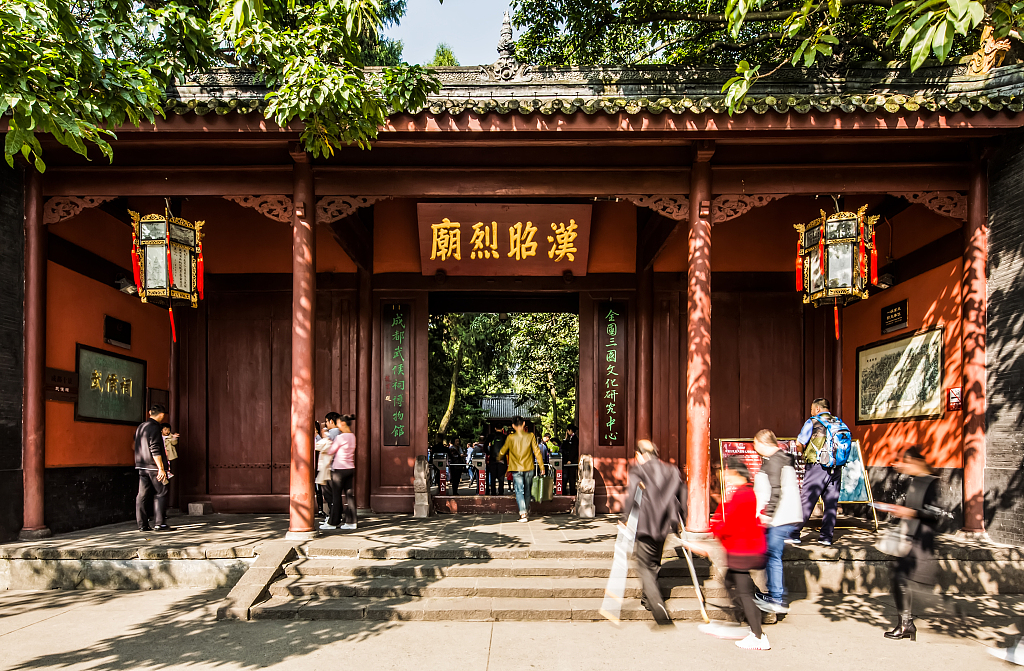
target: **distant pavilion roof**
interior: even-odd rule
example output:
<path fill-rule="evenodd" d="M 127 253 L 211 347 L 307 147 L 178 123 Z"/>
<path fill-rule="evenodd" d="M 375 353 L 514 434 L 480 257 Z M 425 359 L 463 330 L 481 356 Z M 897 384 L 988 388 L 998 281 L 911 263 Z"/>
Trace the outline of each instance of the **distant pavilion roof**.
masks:
<path fill-rule="evenodd" d="M 485 420 L 510 420 L 517 416 L 533 418 L 539 416 L 527 414 L 526 408 L 532 403 L 528 400 L 521 405 L 517 405 L 520 395 L 512 393 L 484 395 L 479 403 L 487 413 Z"/>
<path fill-rule="evenodd" d="M 435 68 L 443 89 L 421 110 L 436 114 L 489 113 L 509 114 L 602 113 L 723 113 L 727 111 L 721 85 L 735 73 L 724 69 L 661 66 L 565 68 L 519 66 L 514 70 L 497 71 L 494 66 Z M 1024 108 L 1024 65 L 1003 66 L 985 75 L 968 75 L 967 65 L 921 67 L 915 74 L 900 63 L 867 63 L 841 77 L 829 76 L 819 71 L 787 67 L 755 84 L 740 112 L 762 114 L 769 112 L 885 112 L 894 114 L 921 111 L 980 112 L 985 110 L 1019 112 Z M 165 110 L 178 114 L 260 113 L 266 105 L 267 90 L 255 72 L 226 68 L 190 76 L 188 81 L 169 87 Z"/>

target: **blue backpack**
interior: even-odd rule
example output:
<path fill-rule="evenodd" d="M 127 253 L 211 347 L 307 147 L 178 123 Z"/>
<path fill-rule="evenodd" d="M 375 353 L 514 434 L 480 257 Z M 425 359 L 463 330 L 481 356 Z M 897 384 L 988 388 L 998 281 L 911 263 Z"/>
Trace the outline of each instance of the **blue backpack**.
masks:
<path fill-rule="evenodd" d="M 814 420 L 823 426 L 826 432 L 826 438 L 818 453 L 818 463 L 827 468 L 844 465 L 848 462 L 852 449 L 852 435 L 847 425 L 840 419 L 828 413 L 823 413 L 814 417 Z"/>

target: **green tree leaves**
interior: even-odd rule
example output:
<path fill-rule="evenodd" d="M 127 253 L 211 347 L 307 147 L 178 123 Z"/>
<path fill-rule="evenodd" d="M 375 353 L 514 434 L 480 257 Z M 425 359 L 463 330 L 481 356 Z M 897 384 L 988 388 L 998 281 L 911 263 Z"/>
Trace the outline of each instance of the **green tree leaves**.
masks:
<path fill-rule="evenodd" d="M 429 67 L 455 67 L 459 66 L 459 62 L 455 56 L 454 52 L 451 46 L 444 42 L 440 42 L 437 46 L 432 60 L 426 65 Z"/>
<path fill-rule="evenodd" d="M 79 154 L 91 158 L 91 147 L 112 161 L 116 127 L 156 121 L 168 85 L 187 74 L 219 66 L 240 66 L 257 71 L 270 88 L 268 114 L 281 126 L 300 120 L 304 127 L 301 138 L 307 150 L 317 156 L 330 155 L 334 149 L 351 143 L 367 147 L 390 112 L 422 108 L 428 95 L 440 87 L 425 68 L 398 65 L 401 47 L 378 36 L 380 25 L 398 20 L 405 10 L 405 0 L 147 0 L 141 5 L 125 0 L 0 0 L 0 114 L 10 115 L 4 148 L 9 165 L 19 153 L 41 170 L 45 169 L 38 134 L 47 134 Z M 388 65 L 381 71 L 366 70 L 367 60 Z"/>

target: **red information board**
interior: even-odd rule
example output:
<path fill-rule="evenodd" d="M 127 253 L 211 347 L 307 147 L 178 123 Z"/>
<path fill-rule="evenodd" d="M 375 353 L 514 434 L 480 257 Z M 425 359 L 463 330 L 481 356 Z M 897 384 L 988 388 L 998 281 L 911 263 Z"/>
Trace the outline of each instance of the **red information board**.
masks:
<path fill-rule="evenodd" d="M 752 477 L 761 470 L 762 458 L 754 451 L 752 439 L 719 439 L 720 462 L 723 466 L 730 456 L 737 456 L 742 458 Z M 805 463 L 799 451 L 796 439 L 778 439 L 779 448 L 795 455 L 794 464 L 798 481 L 801 486 L 805 468 Z M 724 481 L 724 471 L 720 469 L 720 479 L 721 491 L 725 493 L 725 499 L 731 497 L 733 490 L 732 486 L 727 487 Z"/>

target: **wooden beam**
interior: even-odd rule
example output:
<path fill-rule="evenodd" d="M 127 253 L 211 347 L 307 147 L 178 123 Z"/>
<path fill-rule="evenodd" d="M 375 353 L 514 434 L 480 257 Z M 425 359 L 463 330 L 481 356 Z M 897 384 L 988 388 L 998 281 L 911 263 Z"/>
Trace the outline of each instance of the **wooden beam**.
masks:
<path fill-rule="evenodd" d="M 684 226 L 682 221 L 668 218 L 660 214 L 652 212 L 643 228 L 638 242 L 639 258 L 638 270 L 643 270 L 651 267 L 669 239 Z M 638 212 L 647 209 L 645 208 L 638 208 Z"/>
<path fill-rule="evenodd" d="M 270 193 L 292 193 L 291 165 L 271 165 L 267 166 L 191 166 L 65 167 L 53 166 L 43 175 L 43 196 L 89 195 L 94 196 L 199 196 L 248 195 Z"/>

